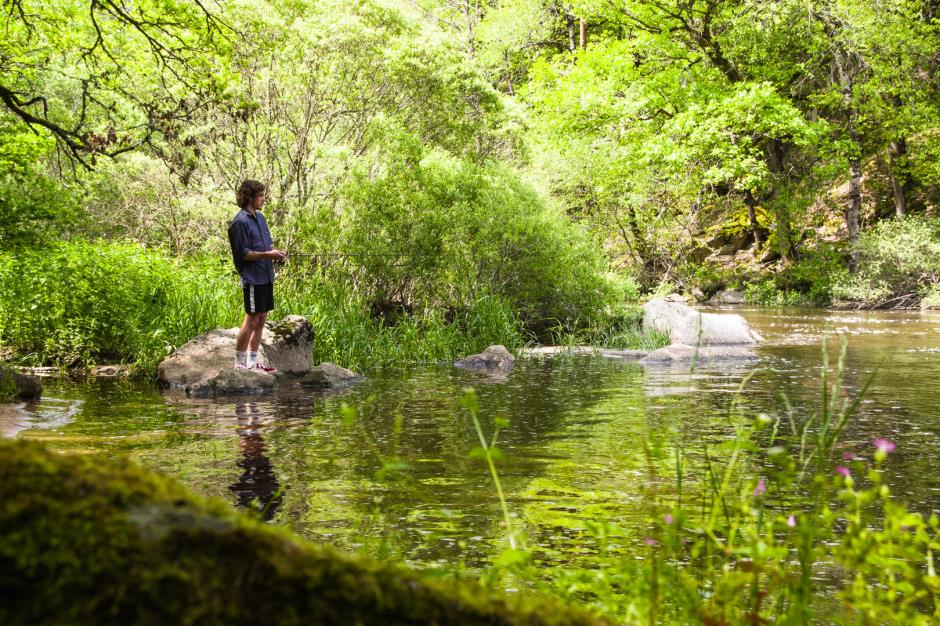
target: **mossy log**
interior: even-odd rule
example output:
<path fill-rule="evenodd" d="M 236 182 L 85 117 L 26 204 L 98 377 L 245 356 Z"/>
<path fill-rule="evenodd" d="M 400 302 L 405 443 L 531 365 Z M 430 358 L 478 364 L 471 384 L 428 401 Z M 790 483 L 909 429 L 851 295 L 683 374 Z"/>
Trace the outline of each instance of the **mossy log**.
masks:
<path fill-rule="evenodd" d="M 282 529 L 270 527 L 232 510 L 226 503 L 196 498 L 177 482 L 145 470 L 126 460 L 107 460 L 97 456 L 61 455 L 34 443 L 0 441 L 0 624 L 201 624 L 322 624 L 363 625 L 527 624 L 537 625 L 604 624 L 589 613 L 548 600 L 503 596 L 470 583 L 429 580 L 403 568 L 347 556 L 332 549 L 303 542 Z"/>

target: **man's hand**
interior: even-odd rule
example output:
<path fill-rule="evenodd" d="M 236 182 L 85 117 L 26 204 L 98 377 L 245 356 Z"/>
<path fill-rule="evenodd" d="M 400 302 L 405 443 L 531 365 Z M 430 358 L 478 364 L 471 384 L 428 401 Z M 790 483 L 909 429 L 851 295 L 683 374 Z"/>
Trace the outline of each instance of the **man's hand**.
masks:
<path fill-rule="evenodd" d="M 287 254 L 285 252 L 275 249 L 267 252 L 268 257 L 276 261 L 282 261 L 286 258 Z"/>

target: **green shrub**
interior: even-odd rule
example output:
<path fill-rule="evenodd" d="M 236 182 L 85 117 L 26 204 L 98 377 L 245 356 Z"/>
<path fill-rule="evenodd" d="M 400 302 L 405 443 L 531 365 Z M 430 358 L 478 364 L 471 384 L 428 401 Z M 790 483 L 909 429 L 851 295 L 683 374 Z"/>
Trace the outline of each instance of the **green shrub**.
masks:
<path fill-rule="evenodd" d="M 301 236 L 313 250 L 326 251 L 324 271 L 334 283 L 349 283 L 368 303 L 401 304 L 413 309 L 465 309 L 489 294 L 509 303 L 522 323 L 537 334 L 558 323 L 568 325 L 598 318 L 606 306 L 629 291 L 606 276 L 606 263 L 598 246 L 563 214 L 548 207 L 540 197 L 509 170 L 495 166 L 480 166 L 436 153 L 423 156 L 421 150 L 405 143 L 386 170 L 379 176 L 360 174 L 341 190 L 337 212 L 322 211 Z"/>
<path fill-rule="evenodd" d="M 343 283 L 333 282 L 319 271 L 291 270 L 279 279 L 276 298 L 278 312 L 301 314 L 308 318 L 314 327 L 314 362 L 330 361 L 359 369 L 364 367 L 409 362 L 436 362 L 478 352 L 491 344 L 502 344 L 511 349 L 524 345 L 524 331 L 508 302 L 497 296 L 484 295 L 464 308 L 450 309 L 424 307 L 416 311 L 383 317 L 374 315 L 367 300 Z"/>
<path fill-rule="evenodd" d="M 872 229 L 860 235 L 853 249 L 857 270 L 855 274 L 842 278 L 833 288 L 833 294 L 836 299 L 856 302 L 873 307 L 907 307 L 917 305 L 928 293 L 931 288 L 940 283 L 940 220 L 909 217 L 881 222 Z"/>

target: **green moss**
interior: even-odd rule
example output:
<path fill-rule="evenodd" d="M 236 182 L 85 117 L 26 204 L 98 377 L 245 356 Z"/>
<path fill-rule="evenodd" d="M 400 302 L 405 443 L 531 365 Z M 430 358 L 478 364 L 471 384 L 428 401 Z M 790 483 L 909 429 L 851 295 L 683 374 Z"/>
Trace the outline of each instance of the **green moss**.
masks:
<path fill-rule="evenodd" d="M 330 549 L 301 542 L 282 529 L 269 527 L 231 511 L 225 503 L 197 499 L 176 481 L 152 474 L 125 460 L 106 460 L 97 456 L 60 455 L 29 442 L 0 442 L 0 623 L 5 624 L 412 624 L 602 624 L 602 620 L 552 601 L 501 596 L 469 583 L 430 581 L 402 568 L 353 558 Z"/>

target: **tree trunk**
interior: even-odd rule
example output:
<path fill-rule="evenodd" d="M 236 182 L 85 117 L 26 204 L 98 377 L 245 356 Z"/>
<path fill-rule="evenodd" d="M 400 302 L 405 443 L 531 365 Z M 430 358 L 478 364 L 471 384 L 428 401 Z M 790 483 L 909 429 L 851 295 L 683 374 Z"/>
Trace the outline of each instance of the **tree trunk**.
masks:
<path fill-rule="evenodd" d="M 854 149 L 852 154 L 849 158 L 850 186 L 845 216 L 848 238 L 850 245 L 857 241 L 860 228 L 862 164 L 862 147 L 860 137 L 856 126 L 857 112 L 854 105 L 853 93 L 854 81 L 847 71 L 845 65 L 849 58 L 843 59 L 844 50 L 836 49 L 833 59 L 842 93 L 845 117 L 848 134 Z M 856 268 L 854 251 L 850 259 L 850 268 L 853 272 Z"/>
<path fill-rule="evenodd" d="M 576 50 L 577 43 L 575 25 L 574 18 L 570 16 L 567 19 L 568 26 L 569 46 L 569 50 L 573 52 Z"/>
<path fill-rule="evenodd" d="M 850 187 L 849 191 L 845 217 L 849 241 L 852 242 L 857 241 L 860 229 L 861 195 L 862 163 L 860 158 L 853 157 L 849 160 L 850 178 Z"/>
<path fill-rule="evenodd" d="M 904 137 L 890 143 L 890 172 L 896 212 L 897 217 L 903 217 L 907 214 L 908 202 L 907 196 L 910 188 L 910 178 L 906 170 L 907 147 L 906 140 Z"/>
<path fill-rule="evenodd" d="M 580 18 L 579 23 L 579 46 L 582 50 L 586 48 L 587 38 L 587 26 L 586 22 L 584 18 Z"/>
<path fill-rule="evenodd" d="M 750 190 L 746 190 L 744 194 L 744 200 L 747 207 L 750 226 L 755 242 L 759 246 L 763 243 L 761 237 L 756 215 L 756 211 L 757 201 Z"/>

